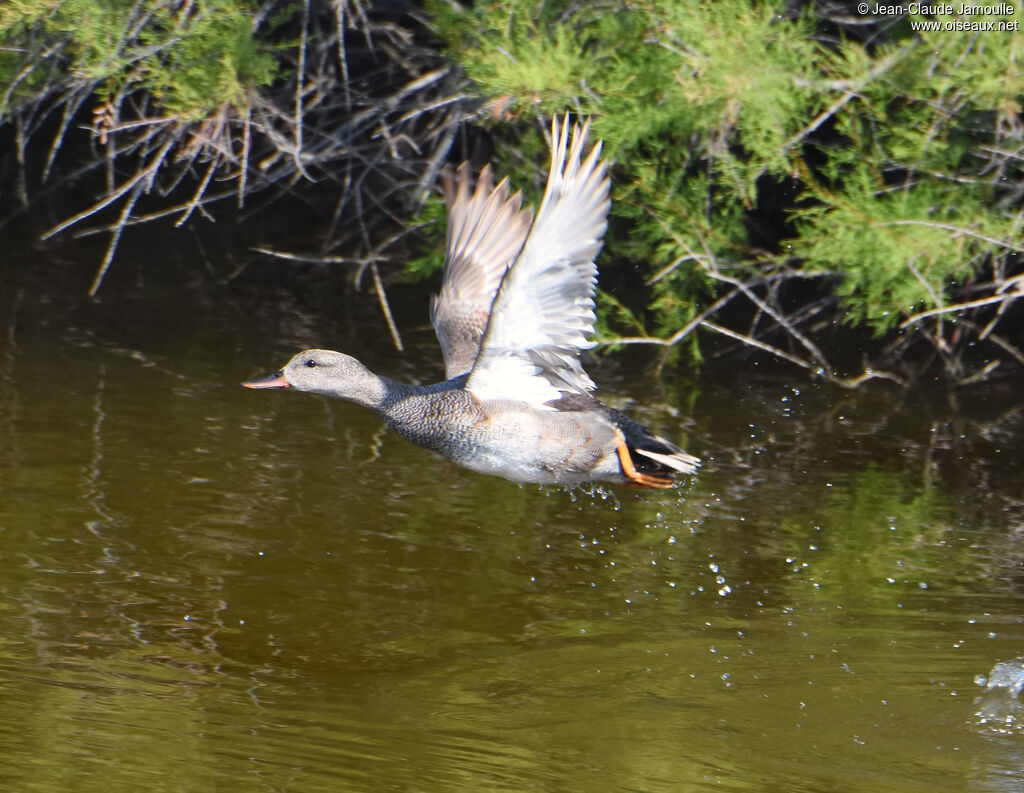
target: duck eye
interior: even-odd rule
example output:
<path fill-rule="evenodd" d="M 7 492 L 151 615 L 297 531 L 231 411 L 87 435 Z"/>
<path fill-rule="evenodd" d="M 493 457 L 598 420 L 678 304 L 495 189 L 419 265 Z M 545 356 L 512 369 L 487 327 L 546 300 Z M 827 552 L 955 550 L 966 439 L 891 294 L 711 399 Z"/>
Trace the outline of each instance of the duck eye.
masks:
<path fill-rule="evenodd" d="M 309 368 L 313 368 L 317 366 L 318 365 L 316 360 L 311 358 L 305 362 L 305 366 Z"/>

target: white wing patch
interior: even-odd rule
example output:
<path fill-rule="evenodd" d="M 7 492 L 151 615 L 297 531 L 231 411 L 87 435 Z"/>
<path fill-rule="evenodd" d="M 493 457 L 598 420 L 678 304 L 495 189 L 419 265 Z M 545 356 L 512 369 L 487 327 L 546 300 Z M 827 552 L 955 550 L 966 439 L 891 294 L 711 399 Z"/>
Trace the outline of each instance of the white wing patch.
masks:
<path fill-rule="evenodd" d="M 573 130 L 571 148 L 568 144 L 568 116 L 560 127 L 557 118 L 552 123 L 552 158 L 545 195 L 520 254 L 503 279 L 494 303 L 479 355 L 466 387 L 480 398 L 517 399 L 541 407 L 565 391 L 590 391 L 596 387 L 579 362 L 580 350 L 594 346 L 589 340 L 595 321 L 593 294 L 596 286 L 597 269 L 593 261 L 601 247 L 610 205 L 607 164 L 599 159 L 601 146 L 596 144 L 581 163 L 589 123 Z"/>

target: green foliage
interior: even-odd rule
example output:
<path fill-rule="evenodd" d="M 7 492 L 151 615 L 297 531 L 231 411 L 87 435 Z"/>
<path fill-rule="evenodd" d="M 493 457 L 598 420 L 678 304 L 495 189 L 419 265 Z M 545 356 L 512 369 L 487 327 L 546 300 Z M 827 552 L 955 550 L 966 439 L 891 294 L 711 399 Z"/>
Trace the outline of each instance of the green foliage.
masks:
<path fill-rule="evenodd" d="M 277 72 L 276 58 L 254 38 L 252 19 L 260 4 L 244 0 L 197 0 L 187 4 L 168 0 L 9 0 L 0 7 L 0 84 L 16 86 L 24 96 L 44 82 L 53 69 L 60 69 L 77 79 L 94 84 L 101 99 L 136 89 L 147 91 L 161 112 L 194 121 L 226 103 L 242 108 L 249 89 L 270 84 Z M 4 103 L 0 113 L 9 112 L 10 103 Z"/>
<path fill-rule="evenodd" d="M 269 84 L 275 76 L 277 65 L 271 54 L 263 50 L 253 38 L 251 19 L 236 0 L 219 0 L 209 4 L 202 15 L 193 19 L 187 33 L 169 50 L 167 59 L 162 64 L 149 60 L 144 78 L 147 87 L 169 112 L 185 115 L 200 113 L 226 101 L 237 107 L 245 106 L 247 92 L 251 87 Z M 141 39 L 144 44 L 161 47 L 166 31 L 151 29 Z"/>
<path fill-rule="evenodd" d="M 421 280 L 441 271 L 444 265 L 446 253 L 444 248 L 447 218 L 447 209 L 444 201 L 440 195 L 431 194 L 413 221 L 420 229 L 420 235 L 424 242 L 418 255 L 409 258 L 399 276 L 400 280 L 409 282 Z"/>
<path fill-rule="evenodd" d="M 686 324 L 719 293 L 722 278 L 767 277 L 798 260 L 806 272 L 832 275 L 848 318 L 885 332 L 919 309 L 947 301 L 964 277 L 1011 255 L 1020 236 L 1017 208 L 1008 200 L 1024 183 L 1021 159 L 997 153 L 1019 150 L 1024 141 L 1022 110 L 1024 34 L 1013 30 L 971 34 L 946 31 L 912 32 L 908 23 L 881 28 L 873 46 L 821 35 L 825 20 L 806 14 L 781 16 L 778 5 L 751 0 L 703 2 L 630 2 L 610 0 L 594 4 L 508 0 L 466 8 L 436 0 L 430 5 L 441 37 L 483 92 L 508 113 L 572 111 L 594 117 L 594 131 L 615 161 L 613 219 L 607 247 L 616 254 L 644 263 L 651 281 L 654 327 L 662 336 Z M 750 211 L 776 198 L 764 185 L 796 184 L 785 199 L 796 236 L 776 240 L 774 251 L 757 250 L 749 232 Z"/>
<path fill-rule="evenodd" d="M 635 334 L 642 336 L 649 335 L 641 319 L 627 306 L 608 291 L 597 291 L 598 319 L 595 331 L 598 339 L 610 342 L 611 349 L 617 349 L 620 345 L 615 344 L 615 340 L 623 335 Z"/>
<path fill-rule="evenodd" d="M 846 298 L 847 322 L 866 322 L 877 332 L 883 332 L 906 315 L 945 304 L 959 281 L 966 277 L 993 247 L 989 240 L 1011 232 L 1009 221 L 1002 222 L 996 217 L 976 214 L 985 197 L 969 186 L 928 183 L 911 190 L 875 195 L 869 190 L 854 192 L 848 189 L 833 205 L 823 204 L 801 214 L 799 248 L 806 269 L 843 273 L 836 290 Z"/>
<path fill-rule="evenodd" d="M 836 129 L 852 143 L 832 149 L 825 167 L 807 181 L 819 204 L 800 214 L 794 249 L 809 270 L 841 273 L 838 291 L 846 297 L 849 321 L 867 321 L 878 333 L 889 329 L 908 314 L 947 303 L 960 281 L 984 263 L 1007 258 L 1020 234 L 1017 214 L 1000 208 L 1002 186 L 1011 181 L 983 178 L 992 160 L 984 151 L 1018 144 L 1022 138 L 1018 115 L 1021 110 L 1020 68 L 1012 54 L 1014 35 L 998 35 L 984 43 L 931 33 L 928 40 L 881 48 L 871 68 L 884 71 L 871 81 L 858 74 L 850 84 L 861 84 L 856 111 L 836 116 Z M 1017 35 L 1017 50 L 1024 43 Z"/>

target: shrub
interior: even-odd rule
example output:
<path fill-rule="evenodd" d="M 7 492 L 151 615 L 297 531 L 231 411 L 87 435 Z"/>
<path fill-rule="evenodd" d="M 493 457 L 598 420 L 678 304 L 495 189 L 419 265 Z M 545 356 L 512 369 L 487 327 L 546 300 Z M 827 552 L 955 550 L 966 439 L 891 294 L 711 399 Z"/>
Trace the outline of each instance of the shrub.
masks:
<path fill-rule="evenodd" d="M 1017 17 L 985 17 L 1008 24 L 1009 30 L 970 32 L 912 30 L 925 18 L 853 19 L 813 6 L 779 15 L 776 5 L 749 0 L 682 3 L 607 0 L 599 4 L 543 3 L 509 0 L 467 8 L 435 0 L 431 7 L 447 46 L 479 87 L 505 114 L 556 113 L 568 108 L 596 117 L 593 128 L 617 163 L 610 252 L 641 263 L 652 290 L 648 308 L 652 328 L 626 341 L 676 345 L 699 327 L 739 337 L 781 355 L 845 384 L 862 380 L 840 377 L 802 326 L 824 309 L 820 300 L 787 307 L 783 285 L 796 279 L 821 281 L 815 296 L 834 287 L 843 321 L 866 324 L 878 335 L 912 327 L 919 330 L 894 350 L 928 338 L 957 379 L 972 375 L 961 354 L 949 354 L 954 323 L 961 353 L 971 341 L 986 340 L 1024 365 L 1024 354 L 990 325 L 1022 295 L 1021 196 L 1024 191 L 1022 100 L 1024 40 Z M 731 331 L 712 319 L 727 303 L 744 300 L 753 312 Z M 783 336 L 790 352 L 775 346 Z"/>

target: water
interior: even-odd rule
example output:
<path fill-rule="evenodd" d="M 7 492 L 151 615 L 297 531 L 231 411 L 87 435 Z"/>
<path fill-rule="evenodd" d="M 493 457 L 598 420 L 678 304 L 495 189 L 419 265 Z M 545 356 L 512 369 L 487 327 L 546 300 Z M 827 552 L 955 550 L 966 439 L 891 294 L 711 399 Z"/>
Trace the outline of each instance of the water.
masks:
<path fill-rule="evenodd" d="M 995 729 L 1003 730 L 1008 733 L 1021 732 L 1021 709 L 1020 694 L 1024 684 L 1024 658 L 1016 658 L 1009 661 L 997 663 L 989 675 L 978 674 L 974 681 L 985 689 L 984 695 L 977 697 L 975 714 L 981 723 L 993 725 Z"/>
<path fill-rule="evenodd" d="M 319 344 L 354 351 L 381 373 L 429 382 L 441 372 L 422 294 L 395 289 L 396 308 L 410 351 L 392 351 L 371 301 L 324 294 L 312 275 L 295 292 L 245 278 L 226 288 L 120 264 L 98 303 L 83 300 L 86 269 L 42 260 L 32 276 L 7 276 L 0 316 L 0 788 L 13 791 L 682 791 L 1011 791 L 1024 781 L 1022 734 L 978 719 L 976 676 L 1024 653 L 1021 460 L 1024 400 L 995 386 L 950 399 L 940 390 L 902 394 L 883 386 L 850 395 L 808 382 L 801 372 L 744 365 L 698 378 L 679 368 L 656 380 L 640 354 L 613 356 L 590 368 L 605 396 L 706 459 L 697 479 L 669 492 L 600 489 L 581 493 L 514 484 L 473 474 L 385 433 L 377 419 L 355 406 L 301 394 L 244 391 L 238 382 L 274 370 L 305 345 Z"/>

